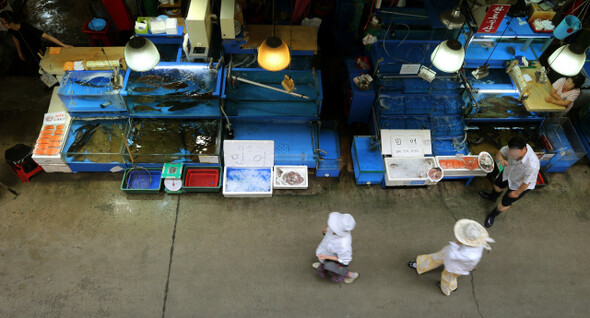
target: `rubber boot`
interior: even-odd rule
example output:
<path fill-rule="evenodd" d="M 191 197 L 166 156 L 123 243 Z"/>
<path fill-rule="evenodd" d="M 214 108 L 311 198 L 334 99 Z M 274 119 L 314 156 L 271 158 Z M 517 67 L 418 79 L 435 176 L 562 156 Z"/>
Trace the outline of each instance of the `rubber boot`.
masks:
<path fill-rule="evenodd" d="M 493 224 L 495 220 L 495 216 L 496 218 L 501 212 L 496 209 L 498 208 L 495 208 L 487 217 L 485 221 L 484 225 L 486 228 L 490 228 Z"/>

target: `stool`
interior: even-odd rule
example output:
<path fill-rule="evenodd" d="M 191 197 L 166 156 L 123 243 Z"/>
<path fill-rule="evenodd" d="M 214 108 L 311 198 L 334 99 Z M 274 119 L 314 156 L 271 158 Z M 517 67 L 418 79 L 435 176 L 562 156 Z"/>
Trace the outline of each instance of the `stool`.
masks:
<path fill-rule="evenodd" d="M 82 28 L 82 32 L 89 35 L 91 42 L 91 46 L 112 46 L 113 42 L 109 33 L 110 22 L 107 19 L 105 28 L 101 31 L 94 31 L 89 28 L 88 25 L 91 20 L 87 20 Z M 97 45 L 97 41 L 98 43 L 100 45 Z"/>
<path fill-rule="evenodd" d="M 23 144 L 17 144 L 17 145 L 5 151 L 5 158 L 6 162 L 10 165 L 15 175 L 20 178 L 23 183 L 29 182 L 32 177 L 44 171 L 32 158 L 32 148 Z"/>

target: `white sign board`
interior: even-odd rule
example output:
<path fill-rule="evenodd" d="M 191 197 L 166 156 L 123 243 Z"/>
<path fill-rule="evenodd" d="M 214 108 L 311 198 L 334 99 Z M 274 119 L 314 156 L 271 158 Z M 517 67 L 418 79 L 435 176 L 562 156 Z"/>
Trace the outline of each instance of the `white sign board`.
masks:
<path fill-rule="evenodd" d="M 383 129 L 381 132 L 381 148 L 383 155 L 390 155 L 394 157 L 422 157 L 425 155 L 431 155 L 432 153 L 430 130 L 397 130 Z"/>

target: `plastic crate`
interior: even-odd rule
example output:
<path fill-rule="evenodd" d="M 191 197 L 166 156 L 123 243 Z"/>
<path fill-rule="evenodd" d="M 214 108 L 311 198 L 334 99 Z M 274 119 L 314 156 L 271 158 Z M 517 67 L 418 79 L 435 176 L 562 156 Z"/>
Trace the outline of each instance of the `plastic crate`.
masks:
<path fill-rule="evenodd" d="M 380 147 L 374 150 L 371 150 L 372 136 L 355 136 L 353 139 L 353 143 L 351 151 L 356 183 L 360 185 L 379 184 L 382 182 L 385 171 L 383 163 L 383 159 L 380 151 Z"/>
<path fill-rule="evenodd" d="M 222 175 L 221 171 L 221 167 L 185 167 L 185 170 L 183 172 L 183 189 L 187 192 L 219 192 L 221 188 L 221 179 Z"/>
<path fill-rule="evenodd" d="M 141 194 L 156 193 L 160 192 L 162 183 L 161 174 L 161 169 L 128 168 L 125 171 L 121 185 L 121 190 L 127 193 Z"/>

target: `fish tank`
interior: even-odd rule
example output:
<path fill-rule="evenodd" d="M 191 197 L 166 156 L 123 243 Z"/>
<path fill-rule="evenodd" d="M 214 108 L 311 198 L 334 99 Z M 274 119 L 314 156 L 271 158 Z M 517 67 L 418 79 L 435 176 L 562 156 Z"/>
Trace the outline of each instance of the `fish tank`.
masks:
<path fill-rule="evenodd" d="M 209 118 L 221 116 L 218 99 L 221 91 L 221 77 L 216 68 L 218 64 L 213 64 L 211 70 L 208 64 L 200 63 L 181 63 L 161 62 L 152 70 L 144 72 L 136 72 L 128 69 L 124 81 L 124 88 L 121 93 L 127 105 L 131 117 L 140 118 L 160 118 L 165 117 L 178 118 L 197 117 Z"/>
<path fill-rule="evenodd" d="M 74 119 L 71 124 L 63 152 L 63 156 L 70 167 L 74 172 L 91 171 L 110 171 L 114 166 L 125 167 L 121 152 L 124 147 L 123 142 L 123 133 L 127 130 L 128 124 L 128 119 L 115 119 L 103 118 L 90 120 Z"/>
<path fill-rule="evenodd" d="M 168 162 L 177 162 L 212 165 L 220 165 L 221 133 L 221 119 L 178 119 L 168 118 L 164 119 L 132 118 L 126 136 L 129 147 L 130 155 L 127 149 L 123 149 L 122 156 L 126 162 L 131 164 L 131 155 L 135 163 L 143 167 L 158 166 Z"/>
<path fill-rule="evenodd" d="M 248 69 L 240 68 L 231 70 L 231 74 L 227 75 L 228 69 L 224 70 L 225 83 L 222 96 L 225 101 L 224 108 L 228 116 L 251 117 L 280 117 L 303 118 L 314 118 L 319 117 L 323 96 L 321 82 L 321 75 L 319 71 L 304 70 L 271 72 L 261 69 Z M 291 95 L 286 92 L 282 84 L 286 76 L 290 76 L 296 86 Z"/>
<path fill-rule="evenodd" d="M 113 71 L 106 70 L 100 71 L 74 71 L 66 72 L 60 84 L 58 95 L 64 104 L 68 112 L 73 117 L 81 117 L 104 116 L 109 114 L 118 115 L 127 114 L 127 109 L 120 95 L 120 89 L 114 88 L 112 83 L 113 75 Z M 119 71 L 118 76 L 123 77 L 123 72 Z"/>

